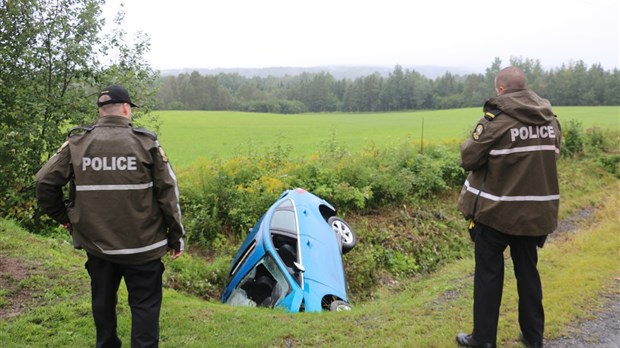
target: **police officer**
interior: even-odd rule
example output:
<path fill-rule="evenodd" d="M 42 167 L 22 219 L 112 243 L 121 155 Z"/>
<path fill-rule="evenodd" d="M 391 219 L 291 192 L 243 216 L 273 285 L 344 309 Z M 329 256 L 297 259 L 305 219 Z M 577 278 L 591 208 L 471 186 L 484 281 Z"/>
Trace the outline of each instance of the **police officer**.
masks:
<path fill-rule="evenodd" d="M 117 320 L 116 315 L 117 293 L 121 278 L 125 278 L 132 315 L 131 347 L 157 347 L 159 339 L 159 317 L 162 298 L 162 276 L 164 269 L 161 258 L 168 250 L 173 260 L 178 258 L 184 250 L 184 229 L 182 224 L 177 181 L 170 164 L 154 133 L 131 125 L 133 104 L 127 91 L 122 86 L 112 85 L 100 91 L 97 103 L 100 118 L 92 127 L 77 127 L 70 131 L 67 140 L 36 175 L 36 191 L 40 206 L 45 213 L 72 231 L 74 242 L 87 253 L 86 268 L 91 278 L 92 310 L 97 332 L 97 347 L 121 347 L 121 342 L 117 334 Z M 65 203 L 62 188 L 69 182 L 69 201 Z"/>
<path fill-rule="evenodd" d="M 556 161 L 560 154 L 561 132 L 559 124 L 549 102 L 527 88 L 524 72 L 515 67 L 509 67 L 500 71 L 495 78 L 496 96 L 487 101 L 483 107 L 484 117 L 480 119 L 471 136 L 461 147 L 461 166 L 470 172 L 459 197 L 458 208 L 469 221 L 470 233 L 475 245 L 474 303 L 473 308 L 473 332 L 469 334 L 459 333 L 456 338 L 458 345 L 469 347 L 495 347 L 499 312 L 503 288 L 504 262 L 503 251 L 509 246 L 516 276 L 519 299 L 518 309 L 521 334 L 519 339 L 529 347 L 543 347 L 544 313 L 542 301 L 542 288 L 537 266 L 537 247 L 542 247 L 547 236 L 556 229 L 560 195 L 558 182 Z"/>

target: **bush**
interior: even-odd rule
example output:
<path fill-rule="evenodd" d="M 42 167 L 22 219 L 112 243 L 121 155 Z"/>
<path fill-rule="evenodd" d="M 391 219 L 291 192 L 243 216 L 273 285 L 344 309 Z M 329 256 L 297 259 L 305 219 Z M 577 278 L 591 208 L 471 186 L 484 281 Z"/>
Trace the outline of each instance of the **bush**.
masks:
<path fill-rule="evenodd" d="M 372 297 L 372 293 L 378 282 L 378 266 L 375 255 L 376 249 L 373 245 L 365 243 L 358 243 L 355 249 L 344 256 L 345 270 L 348 291 L 357 299 L 362 300 L 366 300 Z"/>
<path fill-rule="evenodd" d="M 356 248 L 344 257 L 348 288 L 352 295 L 360 299 L 370 298 L 382 274 L 389 277 L 404 277 L 431 270 L 462 253 L 466 233 L 453 236 L 463 226 L 452 226 L 445 213 L 428 206 L 428 201 L 446 192 L 459 189 L 466 176 L 458 161 L 459 154 L 444 147 L 429 147 L 423 155 L 415 144 L 405 142 L 380 149 L 370 145 L 359 153 L 353 154 L 332 140 L 317 153 L 305 159 L 290 159 L 288 147 L 278 144 L 271 149 L 245 157 L 236 157 L 226 161 L 202 161 L 189 170 L 179 172 L 184 218 L 190 245 L 207 249 L 220 265 L 214 265 L 207 271 L 202 270 L 199 261 L 191 261 L 186 271 L 180 271 L 168 280 L 172 286 L 193 293 L 212 293 L 217 284 L 224 286 L 222 277 L 229 265 L 216 255 L 233 255 L 247 232 L 284 190 L 301 187 L 327 200 L 351 223 L 368 212 L 380 209 L 383 215 L 401 212 L 376 226 L 356 227 L 359 242 Z"/>
<path fill-rule="evenodd" d="M 617 178 L 620 178 L 620 155 L 613 155 L 609 156 L 602 156 L 598 159 L 604 169 L 608 172 L 613 175 Z"/>
<path fill-rule="evenodd" d="M 452 202 L 466 175 L 459 164 L 459 152 L 444 146 L 427 147 L 425 153 L 420 153 L 418 147 L 411 143 L 393 144 L 381 149 L 369 144 L 362 152 L 352 154 L 332 139 L 317 153 L 305 159 L 291 159 L 288 146 L 277 144 L 271 149 L 245 157 L 238 157 L 225 161 L 204 161 L 179 174 L 185 223 L 188 231 L 190 247 L 207 250 L 205 258 L 215 260 L 208 265 L 204 259 L 190 258 L 174 265 L 167 282 L 168 286 L 205 297 L 214 297 L 223 288 L 230 260 L 248 231 L 284 190 L 301 187 L 331 202 L 356 230 L 358 243 L 355 249 L 344 256 L 347 284 L 353 300 L 371 299 L 378 283 L 388 279 L 396 279 L 432 271 L 443 264 L 471 252 L 471 246 L 464 222 Z M 585 146 L 601 148 L 595 161 L 617 177 L 620 172 L 620 155 L 605 153 L 609 137 L 590 134 L 584 138 L 578 122 L 568 124 L 569 148 L 576 154 Z"/>
<path fill-rule="evenodd" d="M 584 145 L 584 140 L 582 123 L 572 118 L 563 129 L 563 134 L 562 155 L 566 157 L 574 157 L 583 153 Z"/>
<path fill-rule="evenodd" d="M 202 161 L 193 168 L 179 174 L 183 194 L 182 203 L 186 222 L 192 241 L 208 245 L 220 235 L 243 236 L 284 190 L 301 187 L 328 201 L 344 215 L 348 212 L 362 213 L 367 209 L 388 206 L 394 206 L 420 199 L 425 199 L 460 186 L 464 180 L 465 174 L 458 164 L 458 153 L 439 147 L 427 149 L 427 154 L 420 154 L 412 143 L 404 143 L 383 149 L 367 148 L 362 153 L 353 155 L 333 142 L 320 152 L 305 160 L 294 160 L 289 158 L 290 148 L 279 144 L 262 154 L 258 153 L 248 157 L 235 157 L 225 162 L 215 161 Z"/>
<path fill-rule="evenodd" d="M 222 290 L 225 287 L 228 274 L 229 265 L 231 261 L 231 257 L 217 257 L 207 262 L 206 259 L 196 256 L 191 256 L 186 253 L 176 260 L 171 262 L 169 258 L 164 259 L 166 270 L 164 281 L 164 286 L 207 299 L 219 298 Z"/>
<path fill-rule="evenodd" d="M 307 112 L 307 108 L 302 102 L 295 100 L 253 100 L 240 104 L 238 107 L 240 111 L 255 112 L 269 113 L 290 114 L 297 114 Z"/>

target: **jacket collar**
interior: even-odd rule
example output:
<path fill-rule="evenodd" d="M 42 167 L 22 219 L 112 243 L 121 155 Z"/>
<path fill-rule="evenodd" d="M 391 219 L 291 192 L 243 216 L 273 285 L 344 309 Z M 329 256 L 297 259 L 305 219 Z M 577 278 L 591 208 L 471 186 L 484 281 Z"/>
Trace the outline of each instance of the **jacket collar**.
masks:
<path fill-rule="evenodd" d="M 131 121 L 131 120 L 125 117 L 121 116 L 116 116 L 112 115 L 112 116 L 100 116 L 96 123 L 97 126 L 132 126 Z"/>

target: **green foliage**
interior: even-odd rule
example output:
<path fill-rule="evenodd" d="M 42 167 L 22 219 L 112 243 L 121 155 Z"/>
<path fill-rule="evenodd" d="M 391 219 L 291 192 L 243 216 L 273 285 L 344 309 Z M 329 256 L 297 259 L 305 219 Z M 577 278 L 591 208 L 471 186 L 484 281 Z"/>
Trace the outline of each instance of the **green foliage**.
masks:
<path fill-rule="evenodd" d="M 237 109 L 241 111 L 254 112 L 268 113 L 287 114 L 297 114 L 307 112 L 306 106 L 302 103 L 298 101 L 294 100 L 250 100 L 252 101 L 243 102 Z"/>
<path fill-rule="evenodd" d="M 366 243 L 358 243 L 354 251 L 345 254 L 343 258 L 345 265 L 345 274 L 347 281 L 347 287 L 348 291 L 356 300 L 363 301 L 372 298 L 374 291 L 379 284 L 379 272 L 380 266 L 375 255 L 377 251 L 372 244 Z"/>
<path fill-rule="evenodd" d="M 563 127 L 563 135 L 562 154 L 566 157 L 574 157 L 583 153 L 584 145 L 584 139 L 582 123 L 576 120 L 572 119 Z"/>
<path fill-rule="evenodd" d="M 204 258 L 187 253 L 176 260 L 172 261 L 165 259 L 165 265 L 167 272 L 164 278 L 164 286 L 171 288 L 183 290 L 186 293 L 199 297 L 208 299 L 213 298 L 219 298 L 222 290 L 225 287 L 228 274 L 228 267 L 232 258 L 229 256 L 212 258 L 208 261 Z"/>
<path fill-rule="evenodd" d="M 461 229 L 446 219 L 446 213 L 425 206 L 426 199 L 434 199 L 445 193 L 458 189 L 463 182 L 465 173 L 458 165 L 458 154 L 453 150 L 438 146 L 428 147 L 425 154 L 418 153 L 417 145 L 405 142 L 382 149 L 369 147 L 359 154 L 354 154 L 341 147 L 333 135 L 320 152 L 304 160 L 289 158 L 287 148 L 279 144 L 263 153 L 256 152 L 249 156 L 235 157 L 226 161 L 203 161 L 178 173 L 183 200 L 182 207 L 190 244 L 213 250 L 222 249 L 226 243 L 237 244 L 244 238 L 247 232 L 285 189 L 301 187 L 327 200 L 338 209 L 339 215 L 358 216 L 379 209 L 383 211 L 405 206 L 403 215 L 394 217 L 398 222 L 397 226 L 387 225 L 369 226 L 357 230 L 359 240 L 365 240 L 369 249 L 363 253 L 353 252 L 347 256 L 347 280 L 355 297 L 368 298 L 377 282 L 376 270 L 401 277 L 431 270 L 449 260 L 463 254 L 463 239 L 452 236 L 454 228 Z M 194 281 L 174 281 L 174 285 L 193 293 L 204 291 L 221 279 L 209 281 L 203 276 Z M 235 248 L 227 249 L 227 255 L 235 254 Z M 192 279 L 191 275 L 182 279 Z M 384 239 L 393 235 L 393 239 Z M 450 214 L 457 214 L 453 209 Z"/>
<path fill-rule="evenodd" d="M 13 218 L 28 226 L 40 226 L 45 223 L 35 203 L 34 186 L 34 175 L 41 166 L 63 142 L 68 128 L 75 125 L 92 123 L 96 117 L 93 97 L 98 89 L 111 83 L 124 84 L 132 93 L 136 100 L 144 101 L 145 111 L 149 110 L 149 97 L 154 98 L 153 84 L 156 76 L 142 58 L 149 47 L 148 39 L 140 36 L 130 47 L 122 30 L 117 29 L 109 36 L 99 37 L 104 20 L 100 17 L 103 2 L 99 0 L 65 0 L 61 1 L 27 0 L 25 1 L 0 1 L 0 99 L 0 160 L 3 164 L 0 168 L 0 214 Z M 116 60 L 102 65 L 97 59 L 114 51 Z M 122 19 L 122 11 L 116 22 L 119 26 Z"/>
<path fill-rule="evenodd" d="M 234 157 L 228 160 L 203 161 L 179 172 L 183 202 L 184 217 L 191 244 L 199 248 L 205 247 L 218 255 L 233 255 L 238 245 L 252 226 L 285 189 L 301 187 L 331 202 L 354 228 L 358 236 L 358 247 L 345 256 L 348 285 L 355 300 L 373 297 L 373 290 L 383 277 L 401 278 L 431 271 L 451 260 L 458 259 L 470 252 L 469 237 L 459 214 L 454 207 L 455 194 L 460 188 L 467 174 L 459 167 L 459 153 L 454 149 L 437 145 L 426 147 L 425 153 L 420 153 L 417 144 L 401 141 L 382 148 L 371 145 L 356 153 L 349 151 L 332 135 L 314 155 L 302 159 L 290 158 L 287 147 L 279 144 L 262 152 L 256 150 L 245 156 Z M 581 163 L 579 168 L 598 164 L 598 170 L 572 169 L 573 174 L 601 176 L 604 169 L 614 174 L 619 161 L 615 156 L 600 156 L 589 150 L 578 158 L 569 159 Z M 561 183 L 565 197 L 575 190 L 581 191 L 592 189 L 579 187 L 566 188 L 576 183 L 562 179 Z"/>
<path fill-rule="evenodd" d="M 617 178 L 620 178 L 620 155 L 615 155 L 607 156 L 603 156 L 599 158 L 599 160 L 603 168 L 613 175 Z"/>
<path fill-rule="evenodd" d="M 584 137 L 585 142 L 584 147 L 587 153 L 597 158 L 600 165 L 608 172 L 618 178 L 620 178 L 620 129 L 607 129 L 603 131 L 598 127 L 594 127 L 592 128 L 588 128 Z"/>
<path fill-rule="evenodd" d="M 368 208 L 399 205 L 416 199 L 429 198 L 456 187 L 463 182 L 465 173 L 458 165 L 457 154 L 442 148 L 432 148 L 425 154 L 417 154 L 415 145 L 406 143 L 385 149 L 369 149 L 357 157 L 332 142 L 327 144 L 325 150 L 305 160 L 296 160 L 289 158 L 287 149 L 279 144 L 262 154 L 257 153 L 251 156 L 236 157 L 224 162 L 218 161 L 204 161 L 191 168 L 179 172 L 183 195 L 183 203 L 186 225 L 191 232 L 190 239 L 204 243 L 208 245 L 222 233 L 241 237 L 258 219 L 285 189 L 301 187 L 329 201 L 344 214 L 348 212 L 362 213 Z"/>

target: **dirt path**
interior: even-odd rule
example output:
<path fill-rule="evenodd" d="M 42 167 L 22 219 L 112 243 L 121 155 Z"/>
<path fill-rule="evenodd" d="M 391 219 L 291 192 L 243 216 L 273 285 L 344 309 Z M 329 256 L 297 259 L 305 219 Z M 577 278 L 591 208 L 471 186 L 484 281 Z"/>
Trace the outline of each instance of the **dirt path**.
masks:
<path fill-rule="evenodd" d="M 32 301 L 32 292 L 26 287 L 20 286 L 20 282 L 24 279 L 35 274 L 40 274 L 39 265 L 28 263 L 18 259 L 7 257 L 0 252 L 0 288 L 3 293 L 3 302 L 0 306 L 0 320 L 19 315 L 28 303 Z"/>
<path fill-rule="evenodd" d="M 569 328 L 567 336 L 562 338 L 545 342 L 545 347 L 552 348 L 579 347 L 616 348 L 620 347 L 620 292 L 613 294 L 607 295 L 603 310 L 595 314 L 595 318 L 578 323 L 574 326 Z M 616 287 L 620 287 L 620 280 L 616 279 Z"/>
<path fill-rule="evenodd" d="M 620 348 L 620 278 L 616 278 L 613 292 L 604 296 L 605 298 L 601 307 L 594 308 L 594 319 L 590 319 L 581 321 L 568 328 L 568 332 L 566 336 L 558 339 L 545 341 L 545 347 L 552 348 L 579 347 L 606 348 Z M 596 211 L 594 208 L 586 208 L 580 210 L 566 219 L 560 221 L 558 228 L 549 239 L 550 243 L 568 233 L 575 233 L 579 231 L 580 227 L 592 220 Z"/>

